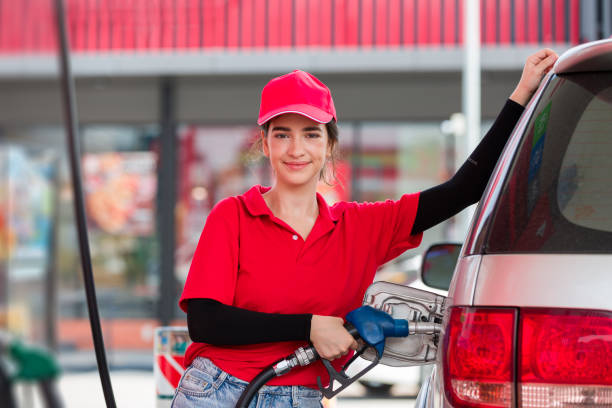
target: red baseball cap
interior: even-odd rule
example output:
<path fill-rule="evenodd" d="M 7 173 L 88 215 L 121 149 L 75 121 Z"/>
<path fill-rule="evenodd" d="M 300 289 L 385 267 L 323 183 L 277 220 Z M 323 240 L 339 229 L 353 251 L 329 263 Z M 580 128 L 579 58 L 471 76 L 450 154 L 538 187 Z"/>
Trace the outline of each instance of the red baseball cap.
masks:
<path fill-rule="evenodd" d="M 327 123 L 336 118 L 336 113 L 330 90 L 322 82 L 312 75 L 304 71 L 294 70 L 293 72 L 274 78 L 268 82 L 262 91 L 259 116 L 257 122 L 260 126 L 275 117 L 287 113 L 297 113 L 320 123 Z"/>

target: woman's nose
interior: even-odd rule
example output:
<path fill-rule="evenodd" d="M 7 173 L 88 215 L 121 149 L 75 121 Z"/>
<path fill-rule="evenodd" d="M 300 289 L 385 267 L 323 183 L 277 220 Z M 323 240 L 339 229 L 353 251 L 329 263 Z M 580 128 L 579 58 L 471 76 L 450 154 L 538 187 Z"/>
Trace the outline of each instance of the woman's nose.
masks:
<path fill-rule="evenodd" d="M 303 154 L 304 152 L 304 148 L 302 139 L 299 137 L 292 137 L 291 140 L 288 153 L 293 156 L 299 156 Z"/>

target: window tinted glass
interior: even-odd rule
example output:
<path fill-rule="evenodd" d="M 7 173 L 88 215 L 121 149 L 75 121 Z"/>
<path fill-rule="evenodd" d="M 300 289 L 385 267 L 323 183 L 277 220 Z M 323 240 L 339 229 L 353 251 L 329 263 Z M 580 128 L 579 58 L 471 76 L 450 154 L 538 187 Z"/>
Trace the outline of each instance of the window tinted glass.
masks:
<path fill-rule="evenodd" d="M 610 101 L 612 97 L 612 88 L 608 88 L 601 97 L 593 98 L 580 119 L 577 125 L 562 162 L 560 174 L 557 185 L 557 199 L 561 213 L 565 219 L 577 225 L 597 230 L 612 232 L 612 185 L 610 178 L 612 171 L 612 114 L 610 107 Z"/>
<path fill-rule="evenodd" d="M 610 180 L 612 171 L 612 73 L 587 73 L 557 77 L 551 82 L 534 112 L 513 163 L 490 227 L 484 250 L 491 253 L 512 252 L 612 252 L 612 184 Z"/>

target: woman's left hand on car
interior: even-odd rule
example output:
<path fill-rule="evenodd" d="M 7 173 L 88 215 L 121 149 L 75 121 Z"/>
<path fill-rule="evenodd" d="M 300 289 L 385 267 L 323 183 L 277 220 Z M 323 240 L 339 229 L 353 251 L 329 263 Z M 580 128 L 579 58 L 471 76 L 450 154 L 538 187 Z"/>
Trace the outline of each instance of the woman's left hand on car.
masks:
<path fill-rule="evenodd" d="M 528 103 L 534 93 L 537 89 L 542 79 L 552 68 L 559 57 L 552 49 L 545 48 L 529 56 L 525 63 L 521 77 L 517 86 L 509 98 L 523 106 Z"/>

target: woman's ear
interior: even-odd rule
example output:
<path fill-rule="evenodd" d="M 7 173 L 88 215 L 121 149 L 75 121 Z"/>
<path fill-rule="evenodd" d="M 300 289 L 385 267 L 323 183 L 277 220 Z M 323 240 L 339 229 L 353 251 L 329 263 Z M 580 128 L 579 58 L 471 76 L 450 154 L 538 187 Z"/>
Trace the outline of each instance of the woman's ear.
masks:
<path fill-rule="evenodd" d="M 262 128 L 260 131 L 261 142 L 263 154 L 267 157 L 269 157 L 269 149 L 267 145 L 267 142 L 266 133 Z"/>

